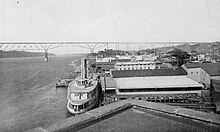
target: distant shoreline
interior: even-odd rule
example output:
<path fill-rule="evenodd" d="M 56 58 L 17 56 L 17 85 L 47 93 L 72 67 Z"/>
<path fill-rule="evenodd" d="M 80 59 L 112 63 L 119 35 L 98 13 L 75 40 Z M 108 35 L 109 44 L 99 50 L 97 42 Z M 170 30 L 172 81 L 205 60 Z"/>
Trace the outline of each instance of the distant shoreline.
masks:
<path fill-rule="evenodd" d="M 37 56 L 33 57 L 12 57 L 4 58 L 0 58 L 0 60 L 4 60 L 13 59 L 25 59 L 38 58 L 43 58 L 44 60 L 44 56 Z M 49 58 L 54 57 L 58 57 L 56 56 L 49 56 Z"/>
<path fill-rule="evenodd" d="M 81 56 L 89 54 L 90 53 L 78 53 L 74 54 L 60 54 L 55 56 L 77 56 L 75 55 L 80 56 Z"/>
<path fill-rule="evenodd" d="M 37 56 L 33 57 L 11 57 L 5 58 L 7 57 L 1 58 L 0 56 L 0 60 L 4 60 L 13 59 L 25 59 L 38 58 L 43 58 L 44 60 L 44 56 Z M 50 56 L 49 54 L 49 58 L 57 57 L 61 57 L 74 56 L 83 56 L 88 54 L 65 54 L 63 55 L 54 55 Z"/>

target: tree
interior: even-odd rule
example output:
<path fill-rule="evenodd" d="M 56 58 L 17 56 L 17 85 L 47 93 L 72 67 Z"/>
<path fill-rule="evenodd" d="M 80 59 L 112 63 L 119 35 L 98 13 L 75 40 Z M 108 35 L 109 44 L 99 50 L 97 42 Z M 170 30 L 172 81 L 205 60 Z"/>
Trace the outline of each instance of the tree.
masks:
<path fill-rule="evenodd" d="M 197 51 L 196 50 L 192 50 L 191 53 L 192 54 L 197 54 Z"/>
<path fill-rule="evenodd" d="M 187 52 L 176 48 L 172 51 L 171 51 L 167 53 L 171 55 L 169 56 L 176 57 L 177 65 L 177 66 L 181 66 L 182 64 L 186 63 L 190 56 Z"/>

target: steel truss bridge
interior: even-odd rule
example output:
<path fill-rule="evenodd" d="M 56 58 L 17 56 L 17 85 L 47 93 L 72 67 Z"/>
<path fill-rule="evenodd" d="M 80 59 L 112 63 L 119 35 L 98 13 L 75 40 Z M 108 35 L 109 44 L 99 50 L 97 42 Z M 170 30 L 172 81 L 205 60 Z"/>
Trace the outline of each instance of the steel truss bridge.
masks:
<path fill-rule="evenodd" d="M 169 46 L 178 45 L 189 44 L 206 43 L 211 43 L 209 42 L 0 42 L 0 50 L 7 51 L 14 51 L 12 50 L 21 51 L 35 51 L 33 50 L 44 51 L 45 53 L 45 61 L 48 61 L 48 50 L 50 50 L 61 47 L 66 47 L 68 46 L 85 48 L 90 50 L 92 54 L 93 52 L 94 54 L 94 49 L 97 48 L 104 47 L 106 46 L 107 50 L 110 45 L 114 45 L 116 50 L 119 50 L 119 45 L 125 45 L 127 50 L 131 50 L 132 45 L 145 46 L 150 46 L 151 48 L 159 46 Z"/>

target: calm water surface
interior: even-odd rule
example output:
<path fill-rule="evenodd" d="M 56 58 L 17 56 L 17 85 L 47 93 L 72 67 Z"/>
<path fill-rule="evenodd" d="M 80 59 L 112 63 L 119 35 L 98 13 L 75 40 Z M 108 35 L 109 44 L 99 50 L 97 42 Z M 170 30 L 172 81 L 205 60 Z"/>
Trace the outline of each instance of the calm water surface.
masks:
<path fill-rule="evenodd" d="M 29 58 L 7 59 L 0 59 L 0 118 L 0 131 L 24 131 L 32 128 L 39 127 L 45 127 L 50 125 L 58 121 L 66 118 L 71 116 L 66 109 L 66 88 L 55 88 L 56 77 L 60 77 L 65 76 L 68 72 L 73 72 L 76 67 L 79 66 L 81 56 L 71 56 L 67 57 L 51 57 L 49 62 L 44 62 L 44 57 L 34 58 Z"/>

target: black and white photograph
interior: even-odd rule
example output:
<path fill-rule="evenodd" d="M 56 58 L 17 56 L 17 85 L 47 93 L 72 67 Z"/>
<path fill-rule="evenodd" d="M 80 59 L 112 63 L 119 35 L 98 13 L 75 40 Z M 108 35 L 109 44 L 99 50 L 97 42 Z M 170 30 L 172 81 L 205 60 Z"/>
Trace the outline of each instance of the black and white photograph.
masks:
<path fill-rule="evenodd" d="M 0 132 L 133 132 L 220 132 L 220 0 L 0 0 Z"/>

